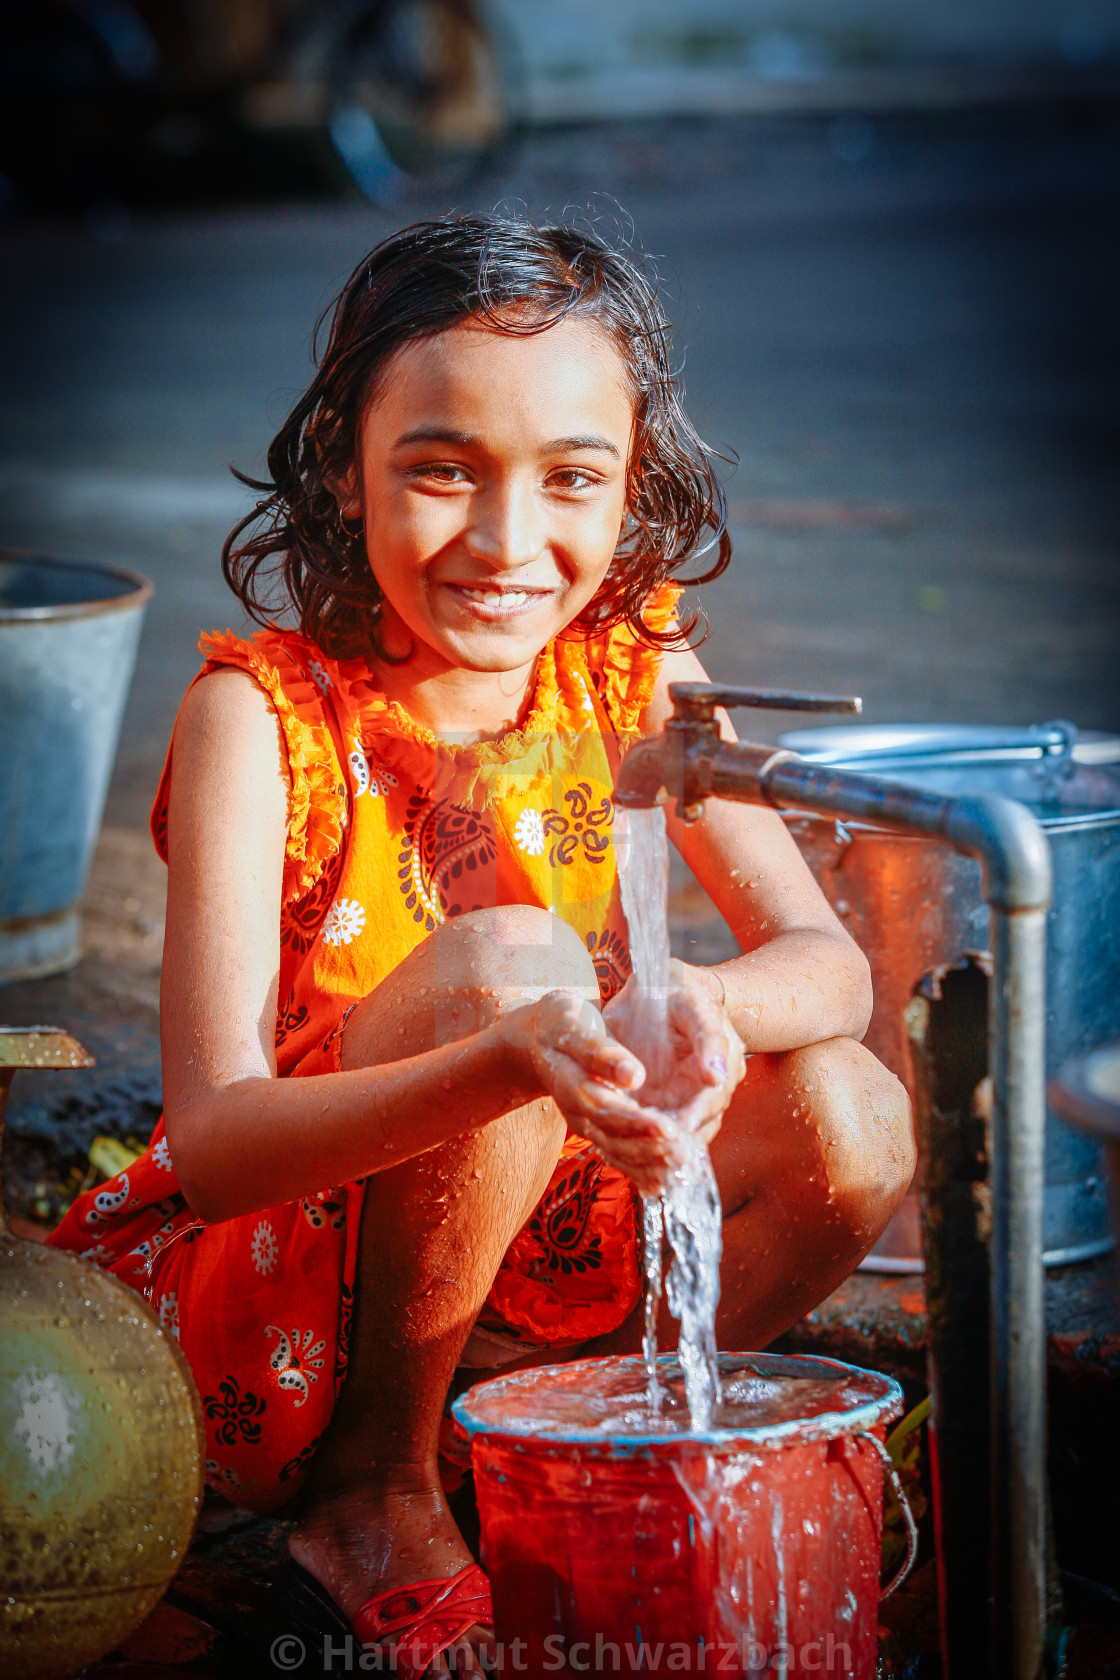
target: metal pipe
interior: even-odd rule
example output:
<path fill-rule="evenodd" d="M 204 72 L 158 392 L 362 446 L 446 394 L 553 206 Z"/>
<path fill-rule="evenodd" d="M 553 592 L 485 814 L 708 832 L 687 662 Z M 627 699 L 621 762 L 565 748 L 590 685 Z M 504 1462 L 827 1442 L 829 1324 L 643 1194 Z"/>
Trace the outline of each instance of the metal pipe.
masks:
<path fill-rule="evenodd" d="M 938 838 L 983 862 L 986 896 L 992 910 L 995 973 L 989 1023 L 989 1064 L 993 1087 L 992 1125 L 991 1344 L 992 1593 L 995 1607 L 988 1672 L 999 1680 L 1039 1680 L 1045 1631 L 1045 1333 L 1043 1303 L 1042 1229 L 1045 1099 L 1045 922 L 1051 888 L 1050 847 L 1041 827 L 1026 807 L 993 794 L 946 799 L 867 775 L 838 772 L 766 746 L 722 742 L 707 719 L 695 720 L 701 685 L 688 685 L 690 693 L 659 739 L 639 743 L 622 763 L 615 798 L 622 807 L 654 804 L 674 794 L 685 820 L 695 820 L 706 797 L 717 796 L 866 821 L 875 826 Z"/>
<path fill-rule="evenodd" d="M 991 1302 L 991 1491 L 994 1672 L 1018 1680 L 1035 1680 L 1042 1667 L 1046 1612 L 1045 1551 L 1046 1491 L 1046 1373 L 1044 1275 L 1042 1266 L 1045 1111 L 1045 905 L 1013 909 L 993 904 L 992 926 L 994 970 L 989 1012 L 989 1058 L 994 1102 L 989 1133 L 989 1170 L 992 1199 L 990 1254 Z"/>

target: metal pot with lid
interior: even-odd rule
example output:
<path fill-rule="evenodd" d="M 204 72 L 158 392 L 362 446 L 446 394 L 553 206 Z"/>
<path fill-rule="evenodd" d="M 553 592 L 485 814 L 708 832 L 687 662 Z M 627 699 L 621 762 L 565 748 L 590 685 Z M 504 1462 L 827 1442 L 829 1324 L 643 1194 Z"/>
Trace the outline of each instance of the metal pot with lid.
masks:
<path fill-rule="evenodd" d="M 785 732 L 779 742 L 812 762 L 867 773 L 939 794 L 998 793 L 1026 804 L 1042 825 L 1051 845 L 1055 889 L 1047 929 L 1047 1075 L 1070 1057 L 1120 1035 L 1120 736 L 1080 732 L 1069 722 L 1055 722 L 1021 729 L 933 725 L 862 725 Z M 935 993 L 941 976 L 971 959 L 986 961 L 989 920 L 979 863 L 935 842 L 868 827 L 794 815 L 787 819 L 826 895 L 871 961 L 876 1006 L 866 1043 L 914 1093 L 915 1081 L 905 1013 L 917 991 Z M 1051 1266 L 1083 1261 L 1106 1251 L 1113 1243 L 1099 1147 L 1093 1138 L 1074 1132 L 1050 1109 L 1047 1118 L 1044 1260 Z M 922 1270 L 919 1203 L 913 1190 L 863 1266 L 872 1270 L 904 1272 Z"/>

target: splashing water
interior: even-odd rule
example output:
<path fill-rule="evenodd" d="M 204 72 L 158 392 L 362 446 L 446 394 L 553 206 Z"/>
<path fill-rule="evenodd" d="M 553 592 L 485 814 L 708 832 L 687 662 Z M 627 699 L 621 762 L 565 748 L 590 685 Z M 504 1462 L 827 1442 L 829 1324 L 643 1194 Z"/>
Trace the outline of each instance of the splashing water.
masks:
<path fill-rule="evenodd" d="M 720 1289 L 719 1271 L 722 1248 L 722 1211 L 706 1145 L 694 1136 L 683 1166 L 675 1173 L 663 1200 L 666 1232 L 674 1258 L 667 1281 L 668 1308 L 681 1323 L 678 1357 L 683 1371 L 692 1428 L 707 1431 L 720 1394 L 714 1324 Z"/>
<path fill-rule="evenodd" d="M 643 1251 L 646 1282 L 644 1309 L 643 1353 L 650 1410 L 656 1414 L 660 1411 L 662 1393 L 657 1364 L 657 1321 L 662 1292 L 662 1272 L 663 1206 L 660 1198 L 643 1196 Z"/>
<path fill-rule="evenodd" d="M 646 1283 L 644 1352 L 650 1411 L 659 1412 L 662 1398 L 657 1372 L 657 1317 L 661 1291 L 661 1247 L 663 1227 L 673 1255 L 666 1290 L 669 1308 L 681 1323 L 679 1350 L 692 1429 L 707 1430 L 720 1396 L 714 1329 L 722 1245 L 722 1221 L 719 1197 L 705 1142 L 694 1133 L 687 1138 L 684 1163 L 671 1176 L 661 1198 L 643 1198 L 643 1229 Z M 647 1083 L 655 1088 L 672 1053 L 668 1023 L 669 968 L 668 899 L 668 852 L 663 808 L 617 812 L 616 847 L 619 856 L 622 905 L 627 919 L 634 975 L 645 1005 L 636 1039 L 630 1046 L 647 1067 Z"/>

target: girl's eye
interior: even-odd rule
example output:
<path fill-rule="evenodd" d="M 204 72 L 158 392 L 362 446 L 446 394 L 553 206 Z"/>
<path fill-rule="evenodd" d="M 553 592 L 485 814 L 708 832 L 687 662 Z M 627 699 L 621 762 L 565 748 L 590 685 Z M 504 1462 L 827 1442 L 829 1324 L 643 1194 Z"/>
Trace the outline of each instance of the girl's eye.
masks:
<path fill-rule="evenodd" d="M 467 481 L 468 475 L 463 467 L 455 463 L 437 463 L 423 463 L 412 468 L 410 474 L 414 478 L 432 480 L 445 484 L 455 484 Z"/>
<path fill-rule="evenodd" d="M 564 490 L 581 490 L 592 486 L 598 482 L 594 475 L 583 469 L 573 467 L 559 470 L 552 474 L 550 481 L 555 487 Z"/>

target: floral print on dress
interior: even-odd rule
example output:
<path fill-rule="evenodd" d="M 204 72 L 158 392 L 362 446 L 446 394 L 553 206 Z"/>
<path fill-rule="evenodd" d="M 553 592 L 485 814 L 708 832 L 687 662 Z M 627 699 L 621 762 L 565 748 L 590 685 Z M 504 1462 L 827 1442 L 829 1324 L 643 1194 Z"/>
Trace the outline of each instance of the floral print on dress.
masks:
<path fill-rule="evenodd" d="M 365 908 L 356 900 L 342 897 L 333 902 L 323 926 L 322 935 L 324 942 L 334 947 L 348 945 L 362 933 L 366 922 Z"/>
<path fill-rule="evenodd" d="M 249 1445 L 260 1443 L 263 1427 L 259 1421 L 266 1411 L 267 1401 L 250 1391 L 243 1392 L 237 1378 L 231 1374 L 218 1384 L 218 1394 L 204 1396 L 202 1403 L 205 1417 L 218 1425 L 213 1433 L 216 1440 L 220 1445 L 233 1446 L 239 1441 Z"/>
<path fill-rule="evenodd" d="M 206 669 L 244 669 L 269 697 L 282 731 L 292 784 L 280 914 L 280 973 L 275 1030 L 280 1078 L 337 1072 L 341 1017 L 355 998 L 366 996 L 443 921 L 479 907 L 525 902 L 563 916 L 589 950 L 604 997 L 616 988 L 628 965 L 606 804 L 619 756 L 651 691 L 660 657 L 621 628 L 589 640 L 560 638 L 543 650 L 521 734 L 473 749 L 427 740 L 419 726 L 406 731 L 363 660 L 336 662 L 297 633 L 267 628 L 249 642 L 230 633 L 208 640 Z M 177 1313 L 181 1346 L 203 1398 L 210 1483 L 256 1511 L 277 1510 L 297 1491 L 346 1375 L 358 1272 L 363 1185 L 359 1182 L 208 1226 L 188 1208 L 164 1153 L 162 1121 L 147 1152 L 120 1178 L 79 1196 L 52 1241 L 97 1260 L 153 1303 L 169 1335 Z M 497 1329 L 532 1344 L 576 1345 L 616 1329 L 641 1295 L 633 1188 L 624 1176 L 597 1164 L 588 1178 L 585 1140 L 569 1137 L 535 1216 L 535 1232 L 523 1225 L 498 1271 L 485 1308 Z M 333 906 L 343 897 L 363 907 L 362 935 L 335 949 L 319 937 Z M 153 813 L 153 833 L 165 857 L 170 757 Z"/>
<path fill-rule="evenodd" d="M 405 842 L 398 858 L 398 877 L 406 908 L 412 912 L 413 920 L 430 932 L 444 921 L 470 911 L 490 907 L 496 900 L 495 866 L 497 846 L 493 828 L 484 816 L 446 800 L 431 798 L 421 791 L 410 799 L 405 818 Z"/>
<path fill-rule="evenodd" d="M 333 681 L 322 662 L 316 659 L 311 659 L 308 663 L 308 676 L 325 698 L 334 685 Z"/>
<path fill-rule="evenodd" d="M 284 1483 L 300 1475 L 313 1456 L 319 1445 L 321 1436 L 316 1435 L 313 1439 L 303 1446 L 297 1454 L 282 1465 L 278 1473 L 280 1482 Z"/>
<path fill-rule="evenodd" d="M 221 1466 L 216 1459 L 208 1458 L 205 1463 L 207 1485 L 214 1491 L 226 1497 L 232 1503 L 237 1503 L 236 1496 L 242 1485 L 236 1470 L 228 1466 Z"/>
<path fill-rule="evenodd" d="M 341 1286 L 334 1376 L 335 1392 L 340 1392 L 349 1361 L 354 1299 L 354 1293 L 350 1284 L 343 1280 Z"/>
<path fill-rule="evenodd" d="M 316 1382 L 325 1362 L 326 1338 L 315 1339 L 314 1330 L 300 1331 L 294 1328 L 290 1335 L 275 1325 L 267 1325 L 265 1335 L 275 1334 L 278 1338 L 277 1346 L 270 1358 L 270 1366 L 277 1375 L 278 1386 L 284 1391 L 293 1391 L 300 1397 L 294 1402 L 297 1408 L 305 1404 L 310 1394 L 309 1384 Z"/>
<path fill-rule="evenodd" d="M 168 1334 L 178 1340 L 180 1333 L 179 1307 L 176 1291 L 169 1291 L 160 1296 L 158 1312 L 161 1324 Z"/>
<path fill-rule="evenodd" d="M 345 1227 L 346 1219 L 345 1194 L 331 1190 L 318 1193 L 314 1196 L 302 1200 L 300 1205 L 306 1222 L 315 1230 L 329 1229 L 337 1232 Z"/>
<path fill-rule="evenodd" d="M 342 873 L 343 859 L 340 853 L 330 859 L 312 888 L 294 903 L 281 908 L 281 943 L 301 955 L 309 951 L 335 897 Z"/>
<path fill-rule="evenodd" d="M 93 1208 L 102 1220 L 120 1216 L 128 1204 L 130 1193 L 130 1176 L 125 1172 L 110 1180 L 103 1189 L 94 1197 Z"/>
<path fill-rule="evenodd" d="M 297 1032 L 305 1026 L 309 1018 L 309 1011 L 306 1003 L 295 1007 L 293 998 L 290 996 L 285 1005 L 278 1009 L 275 1033 L 275 1044 L 278 1049 L 290 1034 Z"/>
<path fill-rule="evenodd" d="M 161 1138 L 152 1150 L 152 1162 L 159 1169 L 171 1172 L 173 1167 L 166 1138 Z"/>
<path fill-rule="evenodd" d="M 528 1230 L 543 1248 L 543 1264 L 549 1271 L 567 1274 L 597 1270 L 602 1264 L 601 1239 L 597 1233 L 589 1231 L 589 1220 L 596 1190 L 603 1173 L 603 1162 L 596 1153 L 588 1152 L 545 1193 L 529 1222 Z"/>
<path fill-rule="evenodd" d="M 354 738 L 353 749 L 349 755 L 348 761 L 354 780 L 354 798 L 360 798 L 367 794 L 374 798 L 382 795 L 387 797 L 390 789 L 398 786 L 398 778 L 378 764 L 363 748 L 359 740 Z"/>
<path fill-rule="evenodd" d="M 519 815 L 514 830 L 514 839 L 521 852 L 533 857 L 539 856 L 545 849 L 545 832 L 541 813 L 534 808 L 526 807 Z"/>
<path fill-rule="evenodd" d="M 594 966 L 599 986 L 601 1002 L 605 1004 L 623 988 L 633 969 L 628 946 L 618 933 L 608 928 L 603 930 L 597 935 L 593 932 L 586 936 L 586 945 Z"/>
<path fill-rule="evenodd" d="M 253 1264 L 258 1274 L 267 1275 L 273 1271 L 279 1258 L 279 1248 L 274 1229 L 268 1220 L 262 1219 L 255 1228 L 250 1246 L 250 1253 Z"/>
<path fill-rule="evenodd" d="M 549 849 L 549 862 L 554 866 L 568 866 L 578 857 L 591 864 L 601 864 L 608 856 L 611 846 L 612 800 L 604 795 L 596 804 L 590 783 L 582 781 L 563 795 L 566 813 L 552 807 L 543 814 L 544 834 L 555 837 Z"/>
<path fill-rule="evenodd" d="M 177 1224 L 175 1217 L 170 1217 L 147 1239 L 143 1240 L 128 1252 L 126 1258 L 135 1258 L 141 1263 L 134 1268 L 136 1276 L 150 1276 L 152 1261 L 157 1252 L 176 1234 Z M 166 1204 L 165 1211 L 175 1210 L 175 1197 Z"/>

